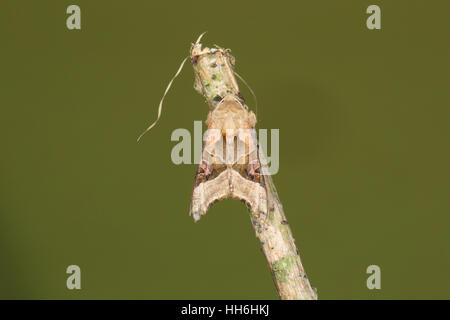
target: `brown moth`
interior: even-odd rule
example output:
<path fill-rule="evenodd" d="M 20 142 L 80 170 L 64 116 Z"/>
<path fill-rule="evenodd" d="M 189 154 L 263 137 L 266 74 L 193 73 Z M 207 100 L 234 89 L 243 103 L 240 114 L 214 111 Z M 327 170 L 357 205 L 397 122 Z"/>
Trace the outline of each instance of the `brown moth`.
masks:
<path fill-rule="evenodd" d="M 262 155 L 259 151 L 255 128 L 256 116 L 247 106 L 238 86 L 235 75 L 245 82 L 234 70 L 235 59 L 228 50 L 219 47 L 211 48 L 203 48 L 199 42 L 203 33 L 192 46 L 189 57 L 194 70 L 195 76 L 194 88 L 205 97 L 210 109 L 206 122 L 208 128 L 205 134 L 201 160 L 196 174 L 190 207 L 190 213 L 197 222 L 214 202 L 227 198 L 234 198 L 244 201 L 255 217 L 268 217 L 269 211 L 273 209 L 273 200 L 278 197 L 266 167 L 260 160 Z M 138 138 L 138 142 L 143 135 L 153 128 L 160 118 L 164 99 L 174 80 L 179 75 L 188 57 L 181 64 L 178 70 L 168 85 L 158 107 L 158 117 Z"/>
<path fill-rule="evenodd" d="M 202 156 L 195 178 L 190 208 L 190 213 L 197 222 L 214 202 L 227 198 L 238 199 L 246 203 L 251 212 L 256 216 L 266 215 L 268 207 L 266 180 L 262 172 L 264 168 L 259 160 L 258 145 L 255 131 L 256 117 L 254 113 L 249 110 L 240 92 L 234 74 L 234 60 L 229 51 L 221 48 L 202 48 L 198 42 L 191 47 L 190 57 L 195 73 L 195 81 L 194 88 L 200 93 L 207 98 L 210 109 L 206 122 L 208 130 L 205 132 Z"/>

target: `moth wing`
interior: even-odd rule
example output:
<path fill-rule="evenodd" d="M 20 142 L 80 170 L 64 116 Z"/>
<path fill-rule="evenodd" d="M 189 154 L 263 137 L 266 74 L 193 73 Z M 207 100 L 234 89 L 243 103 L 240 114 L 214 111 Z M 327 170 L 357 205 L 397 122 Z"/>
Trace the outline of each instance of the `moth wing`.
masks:
<path fill-rule="evenodd" d="M 220 165 L 217 158 L 221 158 L 221 155 L 217 155 L 215 152 L 217 144 L 222 143 L 220 132 L 213 130 L 208 130 L 205 135 L 205 141 L 203 146 L 202 157 L 195 176 L 194 184 L 191 201 L 189 214 L 193 216 L 194 220 L 198 221 L 202 215 L 205 215 L 210 205 L 211 205 L 215 202 L 228 197 L 231 195 L 228 176 L 225 165 Z"/>
<path fill-rule="evenodd" d="M 265 215 L 267 211 L 267 193 L 264 185 L 257 181 L 253 181 L 247 177 L 242 176 L 238 171 L 231 170 L 231 175 L 232 197 L 240 200 L 244 201 L 254 215 L 257 216 Z"/>
<path fill-rule="evenodd" d="M 231 192 L 229 186 L 228 172 L 225 170 L 220 173 L 217 177 L 212 180 L 200 182 L 196 187 L 195 185 L 192 196 L 190 209 L 190 213 L 193 217 L 196 222 L 201 218 L 201 216 L 205 215 L 210 205 L 219 200 L 224 199 L 230 196 Z"/>

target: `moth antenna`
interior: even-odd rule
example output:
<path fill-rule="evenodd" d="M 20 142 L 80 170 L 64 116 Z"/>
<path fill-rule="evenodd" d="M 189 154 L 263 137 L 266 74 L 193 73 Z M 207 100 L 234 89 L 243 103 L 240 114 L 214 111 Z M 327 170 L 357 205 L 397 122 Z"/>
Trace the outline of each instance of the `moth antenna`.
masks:
<path fill-rule="evenodd" d="M 175 79 L 180 73 L 183 68 L 184 65 L 189 56 L 187 56 L 182 62 L 179 68 L 176 73 L 172 78 L 167 87 L 160 101 L 158 109 L 158 113 L 157 118 L 141 135 L 137 138 L 137 142 L 139 142 L 142 137 L 150 130 L 156 125 L 160 118 L 162 111 L 163 102 L 165 98 L 165 97 L 169 90 L 172 84 Z"/>
<path fill-rule="evenodd" d="M 256 118 L 258 115 L 258 106 L 257 99 L 256 95 L 252 89 L 244 79 L 235 71 L 232 72 L 244 83 L 251 93 L 254 99 L 255 103 L 255 112 Z"/>

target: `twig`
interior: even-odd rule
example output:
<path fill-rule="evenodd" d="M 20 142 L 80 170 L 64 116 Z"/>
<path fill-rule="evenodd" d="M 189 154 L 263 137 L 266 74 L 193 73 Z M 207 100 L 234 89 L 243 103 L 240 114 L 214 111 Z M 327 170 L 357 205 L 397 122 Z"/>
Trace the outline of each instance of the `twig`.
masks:
<path fill-rule="evenodd" d="M 264 177 L 267 188 L 269 203 L 269 218 L 254 215 L 250 213 L 252 224 L 267 261 L 280 298 L 287 300 L 304 299 L 310 300 L 317 299 L 317 293 L 311 286 L 302 265 L 294 239 L 270 175 L 265 175 Z M 194 88 L 204 96 L 212 111 L 220 103 L 220 98 L 231 94 L 244 103 L 244 99 L 240 92 L 234 73 L 234 59 L 228 51 L 221 48 L 201 48 L 200 37 L 191 48 L 190 58 L 194 69 L 195 77 Z"/>

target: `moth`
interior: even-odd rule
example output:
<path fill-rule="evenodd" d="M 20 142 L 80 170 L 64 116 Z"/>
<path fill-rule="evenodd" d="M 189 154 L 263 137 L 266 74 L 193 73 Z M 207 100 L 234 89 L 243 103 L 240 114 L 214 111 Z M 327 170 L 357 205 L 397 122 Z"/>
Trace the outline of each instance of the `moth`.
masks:
<path fill-rule="evenodd" d="M 203 48 L 199 42 L 203 33 L 191 47 L 189 57 L 184 59 L 175 75 L 169 83 L 159 105 L 157 119 L 139 136 L 138 141 L 147 132 L 154 127 L 161 115 L 163 101 L 173 81 L 180 73 L 187 59 L 190 58 L 195 74 L 194 89 L 204 96 L 210 108 L 206 122 L 208 128 L 205 133 L 201 160 L 195 176 L 194 184 L 189 212 L 197 222 L 214 202 L 228 198 L 238 199 L 244 202 L 255 217 L 268 217 L 274 202 L 278 197 L 265 163 L 263 153 L 260 152 L 255 130 L 256 116 L 254 112 L 249 110 L 239 89 L 235 75 L 245 82 L 234 70 L 235 60 L 228 49 L 224 49 L 217 46 L 213 48 Z"/>
<path fill-rule="evenodd" d="M 190 213 L 196 222 L 204 215 L 212 204 L 222 199 L 231 198 L 243 201 L 247 206 L 254 216 L 267 216 L 269 207 L 268 191 L 271 181 L 267 175 L 266 168 L 261 162 L 255 127 L 256 123 L 256 117 L 254 112 L 249 110 L 239 90 L 234 71 L 234 59 L 228 51 L 219 47 L 203 49 L 198 42 L 191 47 L 190 58 L 195 74 L 194 88 L 205 97 L 210 109 L 206 122 L 207 128 L 204 137 L 201 161 L 196 172 L 190 207 Z"/>

